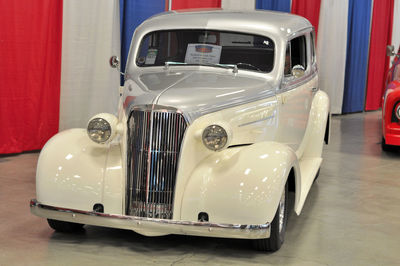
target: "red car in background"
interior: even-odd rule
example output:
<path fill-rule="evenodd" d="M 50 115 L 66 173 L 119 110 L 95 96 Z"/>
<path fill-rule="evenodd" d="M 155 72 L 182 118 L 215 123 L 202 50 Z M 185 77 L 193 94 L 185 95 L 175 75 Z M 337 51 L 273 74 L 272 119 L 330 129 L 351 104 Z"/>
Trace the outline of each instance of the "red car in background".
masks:
<path fill-rule="evenodd" d="M 388 72 L 386 84 L 386 89 L 383 97 L 382 98 L 382 130 L 383 134 L 382 139 L 382 149 L 385 151 L 392 151 L 397 145 L 400 149 L 400 46 L 397 55 L 394 51 L 394 46 L 387 46 L 387 56 L 395 56 L 392 66 Z"/>

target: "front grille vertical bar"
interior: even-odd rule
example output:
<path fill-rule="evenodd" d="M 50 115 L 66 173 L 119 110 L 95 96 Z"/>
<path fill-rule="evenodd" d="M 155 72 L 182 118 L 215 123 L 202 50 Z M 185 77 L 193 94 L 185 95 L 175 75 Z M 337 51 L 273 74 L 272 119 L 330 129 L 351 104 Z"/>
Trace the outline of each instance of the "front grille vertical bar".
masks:
<path fill-rule="evenodd" d="M 172 119 L 172 125 L 171 125 L 173 128 L 172 137 L 174 136 L 176 132 L 176 128 L 175 126 L 177 121 L 177 117 L 175 116 L 173 116 Z M 171 149 L 173 152 L 176 150 L 176 142 L 174 138 L 172 140 L 173 145 Z M 170 174 L 172 174 L 174 167 L 174 160 L 172 160 L 170 172 Z M 170 188 L 172 185 L 172 180 L 168 180 L 168 188 L 166 189 L 170 190 Z M 167 201 L 170 202 L 171 200 L 171 196 L 169 192 L 167 195 Z"/>
<path fill-rule="evenodd" d="M 152 188 L 152 197 L 151 201 L 152 203 L 151 207 L 152 217 L 156 218 L 156 212 L 155 189 L 155 185 L 157 177 L 159 154 L 158 150 L 158 146 L 159 140 L 158 141 L 159 131 L 159 122 L 160 124 L 159 118 L 159 114 L 157 111 L 154 116 L 154 120 L 153 137 L 154 141 L 153 154 L 153 169 L 151 178 Z"/>
<path fill-rule="evenodd" d="M 147 216 L 152 218 L 154 214 L 154 178 L 156 175 L 157 153 L 157 137 L 156 139 L 157 131 L 157 127 L 158 123 L 157 119 L 158 113 L 153 112 L 153 118 L 152 116 L 153 121 L 152 134 L 152 144 L 151 153 L 152 151 L 151 160 L 151 167 L 149 179 L 149 192 L 148 190 L 149 196 L 149 203 L 148 209 L 150 214 Z"/>
<path fill-rule="evenodd" d="M 162 147 L 163 153 L 162 168 L 160 172 L 160 196 L 159 200 L 161 205 L 161 211 L 163 215 L 163 217 L 168 216 L 167 213 L 167 206 L 165 196 L 166 181 L 169 179 L 169 175 L 166 174 L 166 169 L 168 165 L 167 161 L 168 159 L 168 152 L 169 150 L 166 144 L 167 144 L 168 129 L 169 121 L 169 113 L 164 113 L 163 115 L 163 119 L 164 121 L 162 129 L 164 133 L 162 137 Z"/>
<path fill-rule="evenodd" d="M 166 166 L 163 172 L 164 172 L 163 188 L 162 199 L 163 202 L 167 202 L 167 196 L 166 198 L 167 192 L 165 192 L 165 188 L 167 188 L 168 177 L 167 179 L 166 177 L 170 176 L 169 174 L 170 160 L 170 156 L 166 156 L 166 163 L 165 161 Z M 169 145 L 170 128 L 171 120 L 171 115 L 170 113 L 166 113 L 166 120 L 169 121 L 166 126 L 166 130 L 167 134 L 165 134 L 165 150 L 170 150 Z M 163 212 L 166 213 L 167 213 L 168 209 L 167 210 L 167 205 L 164 205 Z"/>
<path fill-rule="evenodd" d="M 170 202 L 169 193 L 168 193 L 170 185 L 170 179 L 167 179 L 166 183 L 165 188 L 166 193 L 165 194 L 166 202 Z M 171 169 L 171 165 L 172 161 L 171 161 L 168 167 L 168 171 L 167 175 L 170 176 L 171 176 L 172 172 L 170 171 Z M 169 125 L 171 128 L 171 126 L 173 123 L 175 116 L 171 116 Z M 173 151 L 170 146 L 169 150 L 172 151 Z M 167 208 L 166 213 L 170 212 L 169 211 Z"/>
<path fill-rule="evenodd" d="M 159 130 L 160 122 L 159 117 L 160 113 L 157 112 L 155 116 L 155 124 L 153 136 L 155 145 L 153 152 L 155 157 L 154 158 L 154 167 L 152 179 L 153 190 L 152 197 L 152 213 L 154 218 L 156 218 L 157 213 L 156 209 L 157 203 L 155 198 L 156 196 L 156 184 L 158 176 L 159 160 L 159 156 L 160 156 L 158 144 L 159 144 L 159 137 L 160 133 Z"/>
<path fill-rule="evenodd" d="M 157 141 L 158 139 L 157 148 L 157 155 L 158 153 L 157 160 L 157 170 L 156 181 L 156 185 L 155 189 L 156 189 L 155 197 L 154 201 L 156 206 L 155 210 L 157 217 L 157 218 L 161 218 L 160 203 L 158 198 L 160 191 L 159 187 L 160 183 L 160 177 L 162 173 L 162 160 L 164 153 L 162 147 L 162 137 L 164 133 L 162 128 L 163 124 L 163 113 L 159 111 L 158 116 L 159 121 L 158 124 L 158 130 Z"/>
<path fill-rule="evenodd" d="M 153 124 L 154 118 L 153 120 L 154 114 L 153 110 L 151 110 L 150 115 L 150 123 L 149 132 L 147 132 L 147 134 L 149 137 L 149 144 L 147 158 L 147 166 L 146 183 L 145 198 L 146 196 L 145 206 L 144 210 L 145 208 L 146 217 L 148 217 L 149 194 L 149 186 L 151 171 L 152 170 L 151 163 L 152 151 L 151 153 L 152 148 L 153 134 Z"/>
<path fill-rule="evenodd" d="M 143 114 L 142 118 L 144 121 L 142 126 L 143 128 L 143 134 L 142 139 L 143 137 L 143 143 L 140 147 L 141 151 L 142 150 L 141 154 L 141 158 L 142 162 L 140 172 L 138 172 L 139 179 L 138 194 L 137 203 L 143 201 L 142 195 L 143 193 L 143 186 L 145 185 L 144 180 L 144 174 L 146 173 L 146 169 L 147 169 L 146 165 L 147 151 L 146 153 L 148 142 L 148 125 L 149 121 L 148 117 L 149 113 L 143 112 Z M 139 204 L 139 213 L 136 215 L 140 215 L 144 211 L 142 203 L 140 206 Z"/>

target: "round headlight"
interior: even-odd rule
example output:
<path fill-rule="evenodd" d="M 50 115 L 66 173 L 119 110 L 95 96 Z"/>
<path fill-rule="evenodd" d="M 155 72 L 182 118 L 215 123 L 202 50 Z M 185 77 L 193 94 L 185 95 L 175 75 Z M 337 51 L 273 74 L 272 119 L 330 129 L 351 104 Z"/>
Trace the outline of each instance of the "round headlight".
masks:
<path fill-rule="evenodd" d="M 395 109 L 396 115 L 396 116 L 400 121 L 400 102 L 397 106 L 396 111 Z"/>
<path fill-rule="evenodd" d="M 225 129 L 222 127 L 218 125 L 211 125 L 204 129 L 202 136 L 202 140 L 204 144 L 207 148 L 211 150 L 216 151 L 223 149 L 226 145 L 228 140 L 228 135 Z"/>
<path fill-rule="evenodd" d="M 108 141 L 110 137 L 112 132 L 110 123 L 104 119 L 102 118 L 97 117 L 90 120 L 88 124 L 87 131 L 88 134 L 90 139 L 97 143 L 104 143 Z"/>

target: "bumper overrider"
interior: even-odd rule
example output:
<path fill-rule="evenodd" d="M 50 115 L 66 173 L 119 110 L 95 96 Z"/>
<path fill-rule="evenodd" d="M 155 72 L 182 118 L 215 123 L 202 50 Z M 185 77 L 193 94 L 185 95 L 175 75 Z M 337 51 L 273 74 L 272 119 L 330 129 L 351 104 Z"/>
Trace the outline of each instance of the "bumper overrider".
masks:
<path fill-rule="evenodd" d="M 205 222 L 181 221 L 175 220 L 147 218 L 132 216 L 118 215 L 84 211 L 58 207 L 41 204 L 35 198 L 30 201 L 31 213 L 40 217 L 70 222 L 99 226 L 132 230 L 142 232 L 148 231 L 151 232 L 159 232 L 162 234 L 177 234 L 201 236 L 218 237 L 245 239 L 256 239 L 269 238 L 270 234 L 270 224 L 243 225 L 239 224 L 220 224 Z"/>

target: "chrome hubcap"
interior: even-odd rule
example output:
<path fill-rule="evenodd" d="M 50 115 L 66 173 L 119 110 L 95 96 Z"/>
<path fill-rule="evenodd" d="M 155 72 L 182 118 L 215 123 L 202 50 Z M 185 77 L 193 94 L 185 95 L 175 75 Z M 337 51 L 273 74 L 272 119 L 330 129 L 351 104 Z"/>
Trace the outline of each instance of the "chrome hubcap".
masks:
<path fill-rule="evenodd" d="M 283 228 L 284 223 L 285 209 L 285 190 L 284 190 L 281 197 L 279 204 L 279 233 L 281 233 Z"/>

